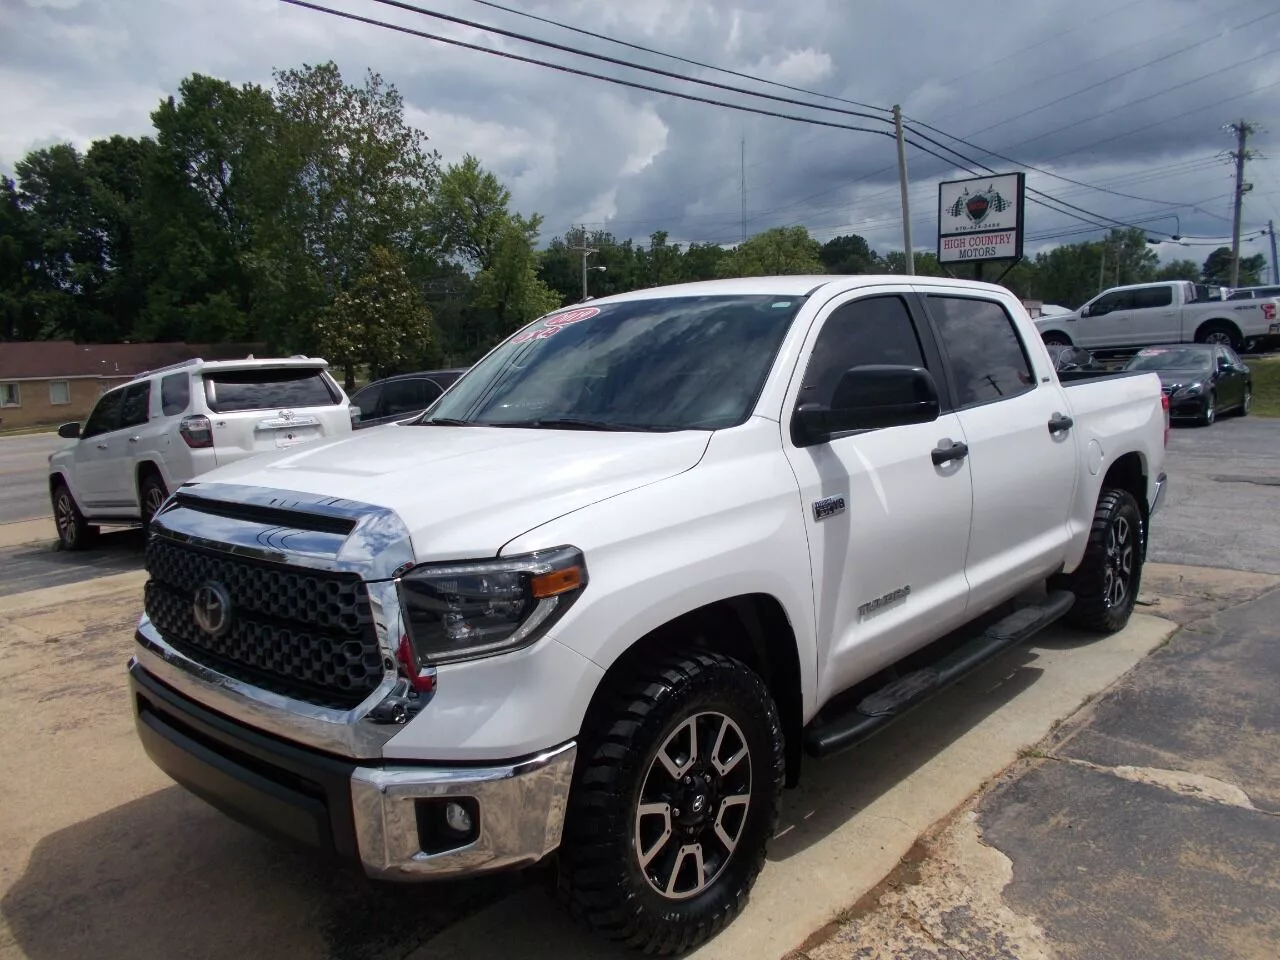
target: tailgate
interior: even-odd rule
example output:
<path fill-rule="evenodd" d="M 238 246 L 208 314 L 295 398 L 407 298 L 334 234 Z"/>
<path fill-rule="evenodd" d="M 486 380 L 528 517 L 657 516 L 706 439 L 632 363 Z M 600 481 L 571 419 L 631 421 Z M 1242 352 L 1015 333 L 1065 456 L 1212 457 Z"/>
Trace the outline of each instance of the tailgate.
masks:
<path fill-rule="evenodd" d="M 350 419 L 346 399 L 323 367 L 292 365 L 288 367 L 206 370 L 203 375 L 204 396 L 213 422 L 214 450 L 218 464 L 223 465 L 253 454 L 270 452 L 350 431 Z"/>

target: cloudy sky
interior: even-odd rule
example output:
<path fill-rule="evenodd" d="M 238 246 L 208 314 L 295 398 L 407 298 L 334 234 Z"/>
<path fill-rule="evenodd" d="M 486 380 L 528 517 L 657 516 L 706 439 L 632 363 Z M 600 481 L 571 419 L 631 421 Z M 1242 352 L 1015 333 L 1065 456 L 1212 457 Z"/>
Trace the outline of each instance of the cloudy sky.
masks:
<path fill-rule="evenodd" d="M 150 110 L 191 71 L 268 84 L 272 68 L 335 60 L 350 80 L 372 66 L 405 94 L 411 117 L 447 161 L 472 152 L 510 184 L 517 208 L 544 214 L 546 238 L 580 222 L 639 239 L 660 228 L 682 241 L 736 242 L 741 234 L 741 159 L 745 140 L 746 232 L 803 223 L 820 239 L 857 231 L 881 251 L 902 247 L 894 146 L 888 137 L 758 116 L 616 86 L 408 36 L 267 0 L 0 0 L 0 169 L 8 173 L 27 150 L 62 140 L 85 145 L 109 133 L 148 134 Z M 1023 0 L 852 2 L 840 0 L 502 0 L 503 5 L 744 74 L 883 108 L 901 102 L 905 115 L 971 142 L 969 147 L 922 130 L 997 170 L 1029 169 L 1027 185 L 1096 215 L 1197 238 L 1229 236 L 1233 142 L 1224 125 L 1243 116 L 1260 128 L 1251 143 L 1262 155 L 1249 163 L 1244 225 L 1249 232 L 1280 218 L 1280 5 L 1274 0 Z M 423 17 L 370 0 L 316 0 L 327 6 L 641 83 L 832 122 L 881 128 L 886 124 L 681 83 Z M 419 6 L 673 71 L 799 99 L 812 98 L 571 33 L 469 0 L 414 0 Z M 917 248 L 935 245 L 937 181 L 957 177 L 957 167 L 909 147 L 913 236 Z M 1026 212 L 1029 249 L 1099 235 L 1099 229 L 1032 203 Z M 1164 244 L 1160 255 L 1201 260 L 1213 246 Z M 1245 253 L 1266 251 L 1266 240 L 1246 244 Z M 829 99 L 828 107 L 862 109 Z"/>

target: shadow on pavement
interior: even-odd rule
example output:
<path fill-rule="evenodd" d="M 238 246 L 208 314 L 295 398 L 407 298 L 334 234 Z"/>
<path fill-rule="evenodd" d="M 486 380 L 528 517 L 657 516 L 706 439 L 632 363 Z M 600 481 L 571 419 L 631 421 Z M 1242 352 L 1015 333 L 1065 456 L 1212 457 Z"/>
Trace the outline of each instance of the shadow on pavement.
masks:
<path fill-rule="evenodd" d="M 512 890 L 522 882 L 517 875 L 437 885 L 376 885 L 358 873 L 320 860 L 309 852 L 275 844 L 240 826 L 174 785 L 47 836 L 36 845 L 24 873 L 0 902 L 0 910 L 22 955 L 33 960 L 137 960 L 144 957 L 229 958 L 236 960 L 269 956 L 355 959 L 403 955 L 432 933 Z"/>
<path fill-rule="evenodd" d="M 0 550 L 0 597 L 42 588 L 60 586 L 107 575 L 143 569 L 145 536 L 140 528 L 102 532 L 91 548 L 82 551 L 70 552 L 59 550 L 55 544 L 42 543 Z"/>

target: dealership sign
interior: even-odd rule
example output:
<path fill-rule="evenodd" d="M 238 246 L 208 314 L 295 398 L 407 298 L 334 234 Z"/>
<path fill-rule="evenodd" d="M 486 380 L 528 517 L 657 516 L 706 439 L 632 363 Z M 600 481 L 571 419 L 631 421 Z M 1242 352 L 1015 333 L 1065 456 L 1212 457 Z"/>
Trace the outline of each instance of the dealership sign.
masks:
<path fill-rule="evenodd" d="M 1015 173 L 939 183 L 939 231 L 937 257 L 941 264 L 1018 260 L 1022 257 L 1023 241 L 1025 175 Z"/>

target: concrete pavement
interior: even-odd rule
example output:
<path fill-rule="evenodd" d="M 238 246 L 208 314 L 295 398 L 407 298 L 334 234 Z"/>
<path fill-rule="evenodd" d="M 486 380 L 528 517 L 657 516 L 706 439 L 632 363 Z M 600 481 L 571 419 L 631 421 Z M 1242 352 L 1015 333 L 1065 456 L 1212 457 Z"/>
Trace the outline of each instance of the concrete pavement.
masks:
<path fill-rule="evenodd" d="M 1108 691 L 1063 724 L 954 817 L 937 823 L 874 890 L 791 957 L 809 960 L 1030 960 L 1047 956 L 1063 960 L 1204 958 L 1261 960 L 1280 953 L 1280 702 L 1275 695 L 1280 668 L 1274 625 L 1280 617 L 1280 578 L 1213 570 L 1154 566 L 1148 585 L 1161 610 L 1185 627 Z"/>

